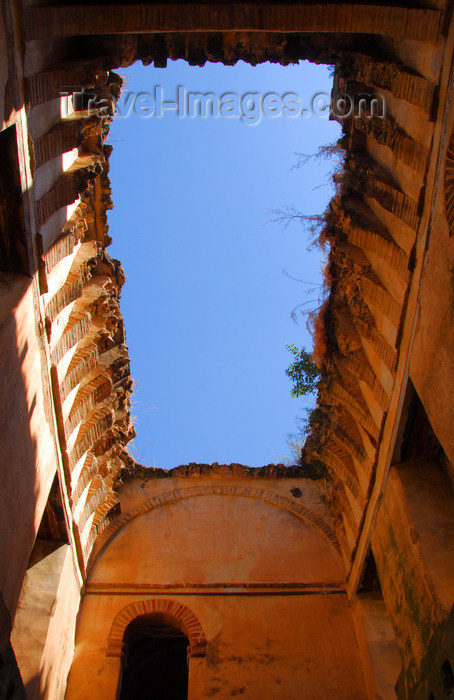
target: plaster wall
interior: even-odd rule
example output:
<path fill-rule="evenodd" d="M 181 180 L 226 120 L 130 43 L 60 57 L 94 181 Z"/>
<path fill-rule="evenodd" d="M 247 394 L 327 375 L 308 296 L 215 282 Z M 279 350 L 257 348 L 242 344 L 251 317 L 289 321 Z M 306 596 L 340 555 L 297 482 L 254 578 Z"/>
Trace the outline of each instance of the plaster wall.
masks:
<path fill-rule="evenodd" d="M 95 562 L 82 604 L 76 639 L 76 650 L 66 697 L 71 700 L 86 698 L 115 699 L 120 673 L 120 659 L 106 656 L 110 630 L 118 614 L 128 605 L 139 600 L 159 599 L 178 601 L 188 607 L 199 620 L 207 640 L 206 656 L 189 658 L 189 699 L 244 697 L 256 700 L 268 699 L 359 700 L 368 697 L 349 603 L 343 590 L 345 575 L 341 557 L 333 543 L 310 521 L 273 502 L 273 497 L 297 506 L 299 497 L 328 529 L 329 520 L 322 497 L 322 483 L 299 478 L 234 478 L 231 468 L 214 467 L 212 476 L 134 479 L 120 489 L 123 517 L 132 516 L 108 543 Z M 146 503 L 155 506 L 132 517 Z M 235 493 L 215 491 L 235 487 Z"/>
<path fill-rule="evenodd" d="M 454 438 L 452 428 L 454 417 L 451 389 L 454 376 L 454 364 L 452 353 L 454 338 L 454 276 L 454 241 L 450 233 L 446 212 L 446 203 L 453 193 L 445 189 L 445 172 L 447 155 L 454 132 L 454 115 L 452 91 L 452 65 L 446 61 L 441 77 L 440 98 L 438 109 L 438 119 L 435 127 L 434 142 L 438 144 L 438 152 L 434 153 L 433 162 L 434 172 L 433 189 L 425 188 L 426 207 L 431 209 L 423 270 L 416 312 L 416 327 L 409 360 L 409 374 L 431 424 L 449 460 L 454 462 Z M 454 19 L 451 13 L 445 56 L 451 55 L 454 43 Z"/>
<path fill-rule="evenodd" d="M 454 436 L 452 428 L 454 421 L 454 408 L 452 400 L 452 387 L 454 379 L 454 360 L 452 350 L 454 346 L 454 240 L 450 237 L 441 201 L 439 205 L 434 230 L 431 237 L 419 300 L 419 313 L 415 338 L 410 364 L 410 376 L 430 421 L 431 425 L 450 461 L 454 463 Z"/>
<path fill-rule="evenodd" d="M 13 311 L 0 328 L 0 361 L 2 365 L 2 381 L 0 385 L 0 423 L 3 427 L 2 438 L 2 488 L 0 492 L 0 560 L 9 564 L 0 568 L 0 587 L 7 607 L 13 620 L 23 578 L 57 466 L 57 459 L 52 427 L 51 400 L 43 380 L 41 358 L 41 341 L 35 315 L 32 286 L 29 282 Z"/>
<path fill-rule="evenodd" d="M 187 605 L 200 620 L 208 640 L 206 657 L 189 659 L 189 700 L 213 697 L 222 700 L 236 696 L 256 700 L 365 700 L 367 696 L 349 607 L 345 595 L 323 595 L 297 596 L 285 595 L 166 596 Z M 106 645 L 111 623 L 121 609 L 140 598 L 136 596 L 86 595 L 78 627 L 76 652 L 68 683 L 67 700 L 115 700 L 120 672 L 120 660 L 106 657 Z"/>
<path fill-rule="evenodd" d="M 135 582 L 139 584 L 152 583 L 166 584 L 193 583 L 300 583 L 309 584 L 331 583 L 341 585 L 343 578 L 340 557 L 312 527 L 294 515 L 260 500 L 234 496 L 204 495 L 183 500 L 151 511 L 132 520 L 115 538 L 101 556 L 90 580 L 91 584 Z"/>
<path fill-rule="evenodd" d="M 323 496 L 323 480 L 311 481 L 307 479 L 263 478 L 259 479 L 237 478 L 246 470 L 227 467 L 212 467 L 212 477 L 195 474 L 191 477 L 135 479 L 123 486 L 119 492 L 124 525 L 108 544 L 97 560 L 89 584 L 133 582 L 138 583 L 154 582 L 159 584 L 240 582 L 245 583 L 293 583 L 341 585 L 346 578 Z"/>
<path fill-rule="evenodd" d="M 441 65 L 443 61 L 443 50 L 439 47 L 432 46 L 430 50 L 423 50 L 422 52 L 415 42 L 403 39 L 389 39 L 385 38 L 382 45 L 383 52 L 387 50 L 399 57 L 399 60 L 419 74 L 436 81 L 438 77 Z M 433 7 L 443 7 L 442 3 L 429 3 Z"/>
<path fill-rule="evenodd" d="M 361 592 L 356 596 L 352 604 L 354 624 L 361 655 L 362 663 L 369 695 L 372 699 L 378 697 L 384 700 L 396 700 L 395 686 L 401 670 L 401 658 L 395 640 L 393 628 L 383 599 L 380 592 L 373 591 L 365 593 Z"/>
<path fill-rule="evenodd" d="M 447 619 L 453 603 L 453 585 L 454 577 L 452 537 L 454 522 L 452 512 L 453 494 L 451 484 L 438 463 L 428 462 L 409 462 L 391 469 L 372 539 L 372 546 L 382 587 L 384 600 L 395 630 L 396 640 L 405 660 L 403 671 L 405 682 L 405 697 L 421 697 L 415 695 L 427 649 L 437 625 Z"/>
<path fill-rule="evenodd" d="M 44 557 L 30 567 L 26 574 L 12 634 L 12 643 L 26 691 L 27 700 L 56 699 L 64 697 L 68 672 L 73 658 L 75 628 L 80 592 L 75 572 L 72 552 L 67 544 L 47 552 L 43 550 Z M 44 547 L 48 549 L 53 543 L 45 542 Z"/>
<path fill-rule="evenodd" d="M 226 465 L 216 464 L 210 465 L 190 464 L 168 471 L 160 469 L 146 468 L 136 470 L 134 479 L 127 480 L 122 484 L 120 492 L 123 512 L 128 512 L 147 499 L 168 492 L 191 487 L 212 488 L 219 484 L 250 488 L 263 489 L 276 495 L 291 499 L 295 503 L 305 503 L 303 504 L 330 524 L 330 516 L 325 502 L 329 495 L 329 485 L 324 478 L 313 480 L 305 478 L 290 476 L 290 469 L 274 466 L 268 475 L 260 476 L 260 469 L 250 469 L 238 464 Z"/>

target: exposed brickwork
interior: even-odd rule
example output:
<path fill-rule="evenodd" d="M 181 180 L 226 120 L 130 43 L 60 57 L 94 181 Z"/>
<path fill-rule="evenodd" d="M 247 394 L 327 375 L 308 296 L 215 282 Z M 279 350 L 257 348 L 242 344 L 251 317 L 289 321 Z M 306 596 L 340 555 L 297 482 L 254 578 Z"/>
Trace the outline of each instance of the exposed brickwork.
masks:
<path fill-rule="evenodd" d="M 72 409 L 65 426 L 67 436 L 69 436 L 79 423 L 86 418 L 89 413 L 93 409 L 105 399 L 110 396 L 112 389 L 112 384 L 110 380 L 103 375 L 99 375 L 79 391 Z"/>
<path fill-rule="evenodd" d="M 52 322 L 61 311 L 68 305 L 77 299 L 82 295 L 83 287 L 82 279 L 77 279 L 61 288 L 48 304 L 46 308 L 46 315 L 49 319 Z"/>
<path fill-rule="evenodd" d="M 71 492 L 73 507 L 77 504 L 87 486 L 93 479 L 97 475 L 99 470 L 99 466 L 95 457 L 90 453 L 89 453 L 84 463 L 84 465 L 81 471 L 78 479 Z"/>
<path fill-rule="evenodd" d="M 436 10 L 407 9 L 401 7 L 353 4 L 293 4 L 281 5 L 274 3 L 259 5 L 244 3 L 235 3 L 228 5 L 194 4 L 178 5 L 178 11 L 166 12 L 164 5 L 142 5 L 129 7 L 115 6 L 104 6 L 102 14 L 96 6 L 84 6 L 32 8 L 25 19 L 26 39 L 45 39 L 54 36 L 67 36 L 78 35 L 200 31 L 207 32 L 245 31 L 300 32 L 347 32 L 386 35 L 402 39 L 438 42 L 441 29 L 441 13 Z"/>
<path fill-rule="evenodd" d="M 123 455 L 127 469 L 122 476 L 123 482 L 136 477 L 147 481 L 164 478 L 197 478 L 205 476 L 223 477 L 221 479 L 243 479 L 263 481 L 269 479 L 285 479 L 304 478 L 306 474 L 304 467 L 298 465 L 270 464 L 255 469 L 238 463 L 226 464 L 214 463 L 210 464 L 200 463 L 192 463 L 181 465 L 168 470 L 156 467 L 143 467 L 127 455 Z"/>
<path fill-rule="evenodd" d="M 108 429 L 112 427 L 114 418 L 110 409 L 106 408 L 107 414 L 96 419 L 94 415 L 91 420 L 92 426 L 85 431 L 82 437 L 79 438 L 70 456 L 70 469 L 74 468 L 79 459 L 83 456 Z"/>
<path fill-rule="evenodd" d="M 373 421 L 365 406 L 364 408 L 343 386 L 341 386 L 337 381 L 332 384 L 331 394 L 332 398 L 346 408 L 347 411 L 351 413 L 354 418 L 359 421 L 375 440 L 378 440 L 379 429 Z"/>
<path fill-rule="evenodd" d="M 59 98 L 64 90 L 68 86 L 77 86 L 92 85 L 94 81 L 94 76 L 104 71 L 102 59 L 97 59 L 93 61 L 76 61 L 72 63 L 63 64 L 58 68 L 35 74 L 28 78 L 28 85 L 30 100 L 33 105 L 38 105 L 51 100 Z"/>
<path fill-rule="evenodd" d="M 97 366 L 99 361 L 99 353 L 96 345 L 92 344 L 82 349 L 76 354 L 70 367 L 60 387 L 60 392 L 63 400 L 65 399 L 69 392 L 77 386 L 87 374 Z"/>
<path fill-rule="evenodd" d="M 357 54 L 351 57 L 351 74 L 358 82 L 366 85 L 384 89 L 392 93 L 396 98 L 404 100 L 429 112 L 431 111 L 436 87 L 431 81 L 409 70 L 404 66 L 381 56 L 379 61 L 369 56 Z"/>
<path fill-rule="evenodd" d="M 82 512 L 77 520 L 77 524 L 80 532 L 82 532 L 89 518 L 106 498 L 108 493 L 107 489 L 101 478 L 101 483 L 98 489 L 90 496 L 90 494 L 87 495 L 87 501 L 85 504 Z"/>
<path fill-rule="evenodd" d="M 97 519 L 96 525 L 93 523 L 86 539 L 82 543 L 84 562 L 88 562 L 91 555 L 94 543 L 104 530 L 117 518 L 121 511 L 121 508 L 119 503 L 113 499 L 113 503 L 111 508 L 107 510 L 103 508 L 103 515 Z"/>
<path fill-rule="evenodd" d="M 35 163 L 37 167 L 75 148 L 79 141 L 80 125 L 76 119 L 71 121 L 60 122 L 56 125 L 47 133 L 35 140 L 34 145 Z"/>
<path fill-rule="evenodd" d="M 334 472 L 349 489 L 354 496 L 359 499 L 361 495 L 360 487 L 357 478 L 348 468 L 344 461 L 340 460 L 335 453 L 327 449 L 323 452 L 323 458 Z"/>
<path fill-rule="evenodd" d="M 78 318 L 74 318 L 72 323 L 66 332 L 65 331 L 62 337 L 58 342 L 52 353 L 52 360 L 54 364 L 58 364 L 65 354 L 87 335 L 89 331 L 91 323 L 91 316 L 87 311 Z"/>
<path fill-rule="evenodd" d="M 355 118 L 353 123 L 355 128 L 359 131 L 365 133 L 380 144 L 387 146 L 393 153 L 395 157 L 422 175 L 424 174 L 429 154 L 429 150 L 422 144 L 409 137 L 405 132 L 395 121 L 391 115 L 387 115 L 386 119 L 377 116 L 373 117 L 368 116 L 361 119 Z"/>
<path fill-rule="evenodd" d="M 42 226 L 52 215 L 61 208 L 73 204 L 78 197 L 77 190 L 73 175 L 62 175 L 55 185 L 39 199 L 36 205 L 36 217 L 38 226 Z"/>
<path fill-rule="evenodd" d="M 366 461 L 367 457 L 363 446 L 359 444 L 359 442 L 352 437 L 347 427 L 338 424 L 333 431 L 333 437 L 345 446 L 350 453 L 353 459 L 360 463 L 362 466 Z"/>
<path fill-rule="evenodd" d="M 48 273 L 62 260 L 73 252 L 75 246 L 79 239 L 77 232 L 76 227 L 72 227 L 68 233 L 64 233 L 43 256 L 44 264 L 45 262 L 46 272 Z"/>
<path fill-rule="evenodd" d="M 418 210 L 418 203 L 408 196 L 401 192 L 393 186 L 385 182 L 381 182 L 371 175 L 366 187 L 367 195 L 373 198 L 385 209 L 397 217 L 415 231 L 417 228 L 419 219 Z"/>
<path fill-rule="evenodd" d="M 386 261 L 404 280 L 408 280 L 408 257 L 403 250 L 396 245 L 395 242 L 371 230 L 350 224 L 347 234 L 349 242 L 356 246 L 367 253 L 371 253 Z"/>
<path fill-rule="evenodd" d="M 168 625 L 180 630 L 188 638 L 190 646 L 188 653 L 188 657 L 205 657 L 207 640 L 200 622 L 191 610 L 181 602 L 163 599 L 152 599 L 150 600 L 140 600 L 127 606 L 120 611 L 114 620 L 107 643 L 106 656 L 121 656 L 123 649 L 123 638 L 128 625 L 137 618 L 145 615 L 158 624 Z"/>

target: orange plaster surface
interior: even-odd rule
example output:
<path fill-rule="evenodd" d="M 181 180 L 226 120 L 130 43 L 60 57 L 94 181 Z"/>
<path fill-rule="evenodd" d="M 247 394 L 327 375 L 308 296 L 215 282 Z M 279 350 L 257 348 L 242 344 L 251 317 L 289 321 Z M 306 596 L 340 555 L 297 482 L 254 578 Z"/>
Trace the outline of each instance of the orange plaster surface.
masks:
<path fill-rule="evenodd" d="M 345 575 L 337 550 L 316 527 L 294 513 L 260 498 L 212 493 L 209 488 L 217 479 L 186 479 L 176 483 L 169 479 L 151 481 L 143 489 L 137 479 L 122 488 L 122 513 L 131 512 L 152 494 L 170 492 L 172 485 L 179 494 L 196 484 L 205 486 L 207 493 L 181 499 L 156 507 L 133 518 L 112 538 L 95 563 L 82 605 L 76 640 L 76 651 L 66 696 L 67 700 L 114 700 L 119 684 L 121 661 L 119 656 L 111 656 L 113 627 L 124 614 L 120 612 L 137 601 L 163 600 L 181 603 L 196 617 L 207 640 L 202 656 L 192 656 L 189 661 L 189 699 L 245 697 L 253 700 L 365 700 L 367 695 L 350 608 L 343 590 Z M 264 491 L 288 496 L 295 485 L 285 480 L 266 480 L 259 483 L 241 480 L 236 484 L 244 489 L 260 487 Z M 320 519 L 328 521 L 316 484 L 307 483 L 307 500 Z M 306 480 L 299 481 L 301 493 L 306 489 Z M 220 481 L 225 486 L 237 483 L 226 479 Z"/>
<path fill-rule="evenodd" d="M 236 696 L 258 700 L 366 700 L 367 696 L 349 607 L 345 595 L 271 596 L 203 596 L 167 596 L 189 607 L 201 622 L 208 641 L 205 657 L 189 659 L 189 700 L 212 698 L 222 700 Z M 120 659 L 106 656 L 106 646 L 112 620 L 121 609 L 138 598 L 133 596 L 87 595 L 84 600 L 76 642 L 76 653 L 69 679 L 66 700 L 115 700 L 119 680 Z"/>

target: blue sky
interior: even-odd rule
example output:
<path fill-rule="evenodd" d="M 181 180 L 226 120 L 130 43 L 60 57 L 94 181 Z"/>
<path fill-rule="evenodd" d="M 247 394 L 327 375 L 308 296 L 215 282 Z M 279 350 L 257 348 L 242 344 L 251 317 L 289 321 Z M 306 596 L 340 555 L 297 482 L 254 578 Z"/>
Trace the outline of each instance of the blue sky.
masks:
<path fill-rule="evenodd" d="M 286 435 L 295 431 L 294 421 L 304 402 L 290 397 L 291 384 L 284 371 L 291 359 L 285 344 L 312 345 L 303 320 L 297 326 L 289 316 L 296 305 L 317 298 L 308 285 L 290 279 L 286 274 L 319 285 L 322 256 L 317 250 L 307 251 L 308 236 L 298 223 L 285 229 L 272 222 L 271 210 L 289 206 L 308 214 L 322 212 L 330 196 L 330 187 L 316 187 L 325 181 L 330 162 L 291 171 L 296 152 L 312 153 L 341 135 L 337 124 L 311 114 L 311 97 L 318 92 L 329 94 L 332 85 L 327 67 L 304 63 L 288 67 L 269 64 L 253 67 L 241 62 L 233 67 L 211 64 L 199 69 L 177 60 L 164 69 L 136 65 L 120 71 L 132 96 L 123 95 L 122 117 L 115 117 L 108 142 L 114 144 L 110 170 L 115 208 L 109 215 L 110 234 L 114 241 L 109 254 L 121 260 L 127 277 L 121 300 L 135 386 L 131 404 L 137 435 L 129 451 L 142 464 L 167 468 L 190 462 L 236 462 L 256 466 L 283 460 L 287 452 Z M 146 94 L 154 95 L 157 85 L 168 103 L 176 100 L 178 85 L 187 91 L 263 95 L 295 93 L 308 112 L 303 116 L 264 116 L 253 125 L 239 116 L 180 118 L 175 110 L 165 108 L 158 119 Z M 134 93 L 143 93 L 134 104 Z"/>

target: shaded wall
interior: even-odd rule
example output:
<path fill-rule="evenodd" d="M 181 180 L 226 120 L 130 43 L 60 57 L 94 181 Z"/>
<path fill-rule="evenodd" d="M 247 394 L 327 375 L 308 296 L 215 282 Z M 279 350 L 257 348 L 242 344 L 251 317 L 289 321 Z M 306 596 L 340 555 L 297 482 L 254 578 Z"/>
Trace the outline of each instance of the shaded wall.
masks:
<path fill-rule="evenodd" d="M 200 572 L 206 566 L 208 584 L 226 584 L 226 574 L 267 587 L 271 568 L 281 575 L 272 585 L 296 583 L 316 601 L 324 587 L 321 606 L 339 596 L 339 615 L 345 609 L 332 546 L 340 545 L 348 577 L 348 595 L 355 596 L 384 486 L 408 371 L 447 457 L 452 460 L 452 266 L 450 156 L 453 33 L 450 7 L 440 0 L 432 0 L 430 8 L 327 2 L 315 7 L 290 3 L 277 9 L 269 3 L 212 7 L 210 3 L 166 12 L 153 6 L 106 12 L 106 7 L 28 7 L 36 3 L 4 1 L 0 21 L 0 114 L 3 125 L 16 123 L 31 282 L 8 291 L 2 286 L 0 349 L 5 379 L 1 394 L 2 422 L 10 430 L 4 442 L 4 505 L 0 516 L 2 617 L 9 631 L 35 536 L 58 462 L 65 467 L 58 476 L 72 553 L 60 582 L 81 580 L 106 543 L 117 534 L 100 560 L 86 591 L 106 602 L 127 574 L 137 576 L 122 593 L 126 596 L 155 572 L 167 586 L 205 583 Z M 119 79 L 108 70 L 140 59 L 163 66 L 169 56 L 202 66 L 205 60 L 296 61 L 302 58 L 337 63 L 336 96 L 346 89 L 382 90 L 390 110 L 385 121 L 353 120 L 345 125 L 349 155 L 349 196 L 333 205 L 333 260 L 337 267 L 327 338 L 329 378 L 320 397 L 327 419 L 307 452 L 328 465 L 336 488 L 323 494 L 330 502 L 333 518 L 324 509 L 322 498 L 305 487 L 303 501 L 316 515 L 301 519 L 301 507 L 276 516 L 273 503 L 249 496 L 236 507 L 237 493 L 223 492 L 223 507 L 212 507 L 214 492 L 167 505 L 169 517 L 146 510 L 135 521 L 125 518 L 131 505 L 124 489 L 121 505 L 114 488 L 129 466 L 122 449 L 132 434 L 128 413 L 129 367 L 118 298 L 123 279 L 121 268 L 104 253 L 108 242 L 106 213 L 111 204 L 107 173 L 109 149 L 103 146 L 108 121 L 76 110 L 63 120 L 59 92 L 62 84 L 76 84 L 118 95 Z M 423 651 L 428 647 L 439 677 L 446 661 L 438 658 L 443 649 L 450 601 L 441 604 L 423 572 L 433 572 L 419 546 L 401 477 L 391 476 L 373 539 L 384 595 L 410 673 L 414 659 L 419 673 L 424 666 Z M 162 564 L 156 570 L 133 540 L 133 572 L 112 564 L 128 553 L 126 530 L 171 533 L 150 543 Z M 68 632 L 65 649 L 58 648 L 60 621 L 50 635 L 39 674 L 58 656 L 54 675 L 61 694 L 73 638 Z M 178 527 L 194 553 L 200 540 L 216 564 L 201 556 L 198 565 L 172 558 L 163 543 L 176 545 Z M 233 543 L 227 522 L 254 509 L 264 514 L 248 542 L 241 531 Z M 58 600 L 57 619 L 74 621 L 78 606 L 73 584 L 64 585 L 69 595 Z M 270 532 L 259 559 L 258 534 L 270 521 L 281 535 L 277 550 Z M 428 603 L 417 621 L 410 610 L 415 591 Z M 216 524 L 203 526 L 210 514 L 222 523 L 223 540 L 209 541 Z M 230 570 L 218 547 L 243 552 Z M 116 612 L 99 604 L 100 624 L 107 626 Z M 1 640 L 12 678 L 17 671 L 10 647 Z M 347 648 L 354 654 L 347 620 L 342 628 Z M 293 500 L 277 483 L 266 486 L 284 499 Z M 118 658 L 104 661 L 117 669 L 108 682 L 118 679 Z M 244 630 L 245 654 L 255 639 Z M 344 649 L 334 650 L 332 675 Z M 82 624 L 77 665 L 85 646 Z M 409 592 L 404 574 L 414 577 L 414 590 Z M 360 685 L 354 681 L 346 690 L 354 697 Z M 233 643 L 226 621 L 225 644 Z M 156 499 L 168 486 L 154 487 Z M 112 545 L 111 574 L 105 579 Z M 279 636 L 290 658 L 293 652 Z M 200 517 L 195 527 L 190 512 Z M 386 553 L 395 549 L 390 565 Z"/>
<path fill-rule="evenodd" d="M 452 608 L 454 601 L 454 555 L 453 546 L 454 518 L 453 514 L 454 494 L 450 481 L 439 462 L 427 461 L 409 462 L 393 467 L 390 473 L 385 493 L 372 539 L 372 545 L 382 585 L 383 594 L 394 628 L 397 642 L 403 656 L 403 669 L 398 685 L 399 697 L 423 700 L 441 684 L 442 664 L 452 658 L 453 649 Z"/>

